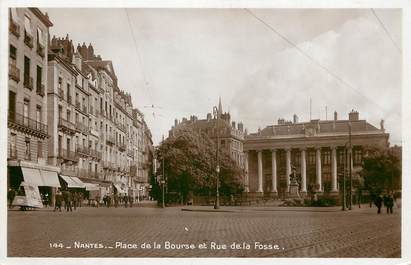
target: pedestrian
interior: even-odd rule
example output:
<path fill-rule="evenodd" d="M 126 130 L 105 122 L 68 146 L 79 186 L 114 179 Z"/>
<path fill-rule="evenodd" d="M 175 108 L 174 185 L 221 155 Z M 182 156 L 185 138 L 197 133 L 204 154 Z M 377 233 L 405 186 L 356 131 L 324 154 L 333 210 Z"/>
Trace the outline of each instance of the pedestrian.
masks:
<path fill-rule="evenodd" d="M 126 194 L 123 198 L 125 208 L 129 207 L 128 206 L 128 197 Z"/>
<path fill-rule="evenodd" d="M 114 205 L 116 209 L 118 207 L 119 199 L 118 195 L 116 194 L 114 194 Z"/>
<path fill-rule="evenodd" d="M 133 206 L 133 197 L 130 195 L 128 199 L 129 201 L 129 205 L 131 209 Z"/>
<path fill-rule="evenodd" d="M 68 191 L 67 192 L 67 209 L 65 210 L 72 212 L 73 210 L 72 205 L 73 207 L 73 196 L 72 192 Z"/>
<path fill-rule="evenodd" d="M 77 192 L 72 192 L 71 195 L 71 204 L 73 207 L 75 211 L 77 208 Z"/>
<path fill-rule="evenodd" d="M 54 211 L 55 211 L 59 210 L 61 213 L 61 207 L 63 199 L 63 196 L 60 190 L 61 189 L 58 189 L 55 197 L 55 206 Z"/>
<path fill-rule="evenodd" d="M 100 200 L 100 195 L 96 195 L 96 207 L 99 208 Z"/>
<path fill-rule="evenodd" d="M 389 194 L 387 197 L 387 206 L 386 204 L 387 210 L 387 214 L 393 214 L 393 211 L 394 199 L 392 195 L 393 194 Z"/>
<path fill-rule="evenodd" d="M 111 206 L 111 199 L 112 201 L 111 195 L 108 195 L 107 198 L 107 207 L 110 208 Z"/>
<path fill-rule="evenodd" d="M 378 194 L 378 197 L 377 195 L 374 202 L 376 206 L 378 209 L 377 213 L 380 214 L 381 212 L 382 203 L 383 199 L 380 194 L 379 196 Z"/>
<path fill-rule="evenodd" d="M 69 195 L 68 197 L 68 192 L 67 190 L 63 190 L 62 193 L 62 195 L 64 203 L 64 207 L 67 212 L 68 210 L 68 206 L 69 202 L 68 199 Z"/>
<path fill-rule="evenodd" d="M 14 199 L 16 195 L 16 191 L 12 188 L 9 188 L 7 196 L 9 204 L 9 208 L 12 208 L 12 204 Z"/>

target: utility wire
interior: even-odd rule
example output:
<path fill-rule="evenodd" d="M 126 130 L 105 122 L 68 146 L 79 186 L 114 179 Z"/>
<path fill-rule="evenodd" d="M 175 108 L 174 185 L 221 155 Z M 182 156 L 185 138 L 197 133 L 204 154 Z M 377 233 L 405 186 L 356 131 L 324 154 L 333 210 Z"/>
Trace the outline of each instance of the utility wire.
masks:
<path fill-rule="evenodd" d="M 138 63 L 140 66 L 144 81 L 144 87 L 148 96 L 151 104 L 153 102 L 149 87 L 149 83 L 146 76 L 146 72 L 145 72 L 140 51 L 138 47 L 134 32 L 132 27 L 130 17 L 126 8 L 124 8 L 127 18 L 128 23 L 133 40 L 137 55 L 138 59 Z M 154 106 L 154 104 L 151 105 Z"/>
<path fill-rule="evenodd" d="M 394 40 L 392 36 L 383 22 L 379 17 L 373 8 L 371 8 L 371 10 L 373 14 L 379 23 L 381 27 L 388 37 L 392 43 L 398 51 L 401 55 L 402 54 L 402 50 L 401 49 Z"/>
<path fill-rule="evenodd" d="M 357 93 L 370 102 L 374 104 L 379 108 L 383 110 L 387 111 L 386 109 L 373 100 L 368 97 L 364 94 L 361 91 L 339 76 L 323 65 L 317 60 L 308 54 L 285 36 L 278 31 L 272 26 L 259 17 L 255 15 L 252 11 L 246 8 L 245 10 L 253 17 L 267 27 L 267 28 L 278 36 L 282 39 L 287 43 L 293 47 L 301 54 L 313 63 L 322 69 L 337 80 Z"/>

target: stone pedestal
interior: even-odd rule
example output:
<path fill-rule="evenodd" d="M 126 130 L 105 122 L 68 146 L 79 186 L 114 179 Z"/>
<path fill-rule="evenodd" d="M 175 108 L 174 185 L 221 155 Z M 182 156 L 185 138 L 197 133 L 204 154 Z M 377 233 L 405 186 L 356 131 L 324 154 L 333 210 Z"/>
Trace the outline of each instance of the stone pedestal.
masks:
<path fill-rule="evenodd" d="M 290 189 L 288 194 L 288 198 L 292 198 L 292 199 L 296 198 L 300 198 L 299 189 L 299 187 L 298 183 L 290 183 Z"/>

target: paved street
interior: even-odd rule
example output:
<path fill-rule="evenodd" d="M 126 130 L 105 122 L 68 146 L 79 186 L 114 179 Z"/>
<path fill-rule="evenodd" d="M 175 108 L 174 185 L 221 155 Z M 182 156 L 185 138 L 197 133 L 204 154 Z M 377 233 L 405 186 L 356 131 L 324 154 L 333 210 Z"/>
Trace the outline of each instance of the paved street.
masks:
<path fill-rule="evenodd" d="M 350 212 L 343 212 L 336 208 L 316 208 L 312 210 L 305 208 L 256 207 L 222 207 L 227 212 L 214 212 L 182 211 L 179 206 L 165 209 L 145 207 L 143 208 L 82 208 L 75 212 L 54 212 L 46 210 L 25 212 L 12 210 L 8 212 L 8 256 L 96 257 L 152 257 L 156 256 L 169 257 L 201 257 L 210 256 L 273 257 L 400 257 L 401 243 L 401 215 L 398 208 L 393 215 L 382 214 L 377 216 L 375 208 L 364 207 Z M 211 209 L 211 207 L 192 207 L 191 210 L 204 209 Z M 150 244 L 151 248 L 142 248 L 142 243 Z M 231 244 L 238 243 L 237 247 Z"/>

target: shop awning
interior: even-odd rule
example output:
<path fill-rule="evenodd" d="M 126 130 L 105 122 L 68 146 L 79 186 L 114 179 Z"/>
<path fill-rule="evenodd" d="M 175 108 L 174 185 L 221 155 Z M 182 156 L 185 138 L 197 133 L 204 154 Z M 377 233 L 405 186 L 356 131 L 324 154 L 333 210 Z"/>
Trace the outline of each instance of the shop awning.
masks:
<path fill-rule="evenodd" d="M 128 194 L 127 190 L 127 186 L 123 183 L 118 183 L 120 184 L 113 184 L 119 194 Z"/>
<path fill-rule="evenodd" d="M 83 182 L 79 179 L 77 177 L 73 177 L 62 175 L 59 176 L 67 183 L 68 188 L 85 188 L 85 186 Z"/>
<path fill-rule="evenodd" d="M 40 173 L 42 177 L 43 183 L 44 185 L 41 186 L 57 187 L 60 187 L 60 183 L 58 177 L 57 172 L 45 170 L 40 170 Z"/>
<path fill-rule="evenodd" d="M 99 185 L 97 184 L 84 182 L 85 187 L 87 191 L 96 191 L 100 190 Z"/>
<path fill-rule="evenodd" d="M 41 176 L 40 171 L 39 169 L 35 169 L 31 168 L 21 167 L 22 172 L 23 174 L 24 182 L 31 186 L 45 186 L 43 182 L 43 180 Z"/>

